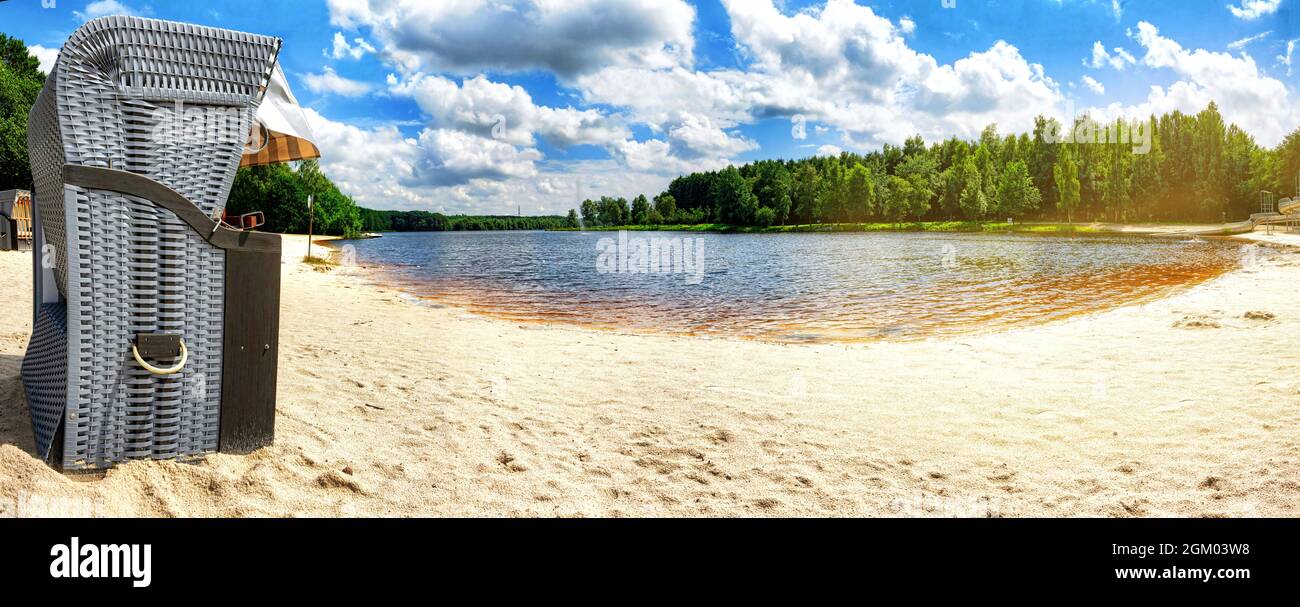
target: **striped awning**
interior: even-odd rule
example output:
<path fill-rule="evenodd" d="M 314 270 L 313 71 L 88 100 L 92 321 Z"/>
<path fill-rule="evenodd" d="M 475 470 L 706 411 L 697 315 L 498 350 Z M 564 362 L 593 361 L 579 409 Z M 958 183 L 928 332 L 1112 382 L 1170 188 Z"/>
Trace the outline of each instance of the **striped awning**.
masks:
<path fill-rule="evenodd" d="M 246 167 L 269 164 L 284 163 L 299 160 L 321 158 L 319 150 L 312 142 L 306 139 L 272 131 L 269 135 L 269 139 L 261 149 L 255 153 L 247 153 L 241 158 L 240 167 Z"/>
<path fill-rule="evenodd" d="M 313 136 L 301 108 L 292 93 L 282 70 L 277 63 L 274 69 L 262 102 L 258 110 L 240 165 L 244 167 L 318 158 L 322 155 L 312 140 Z"/>

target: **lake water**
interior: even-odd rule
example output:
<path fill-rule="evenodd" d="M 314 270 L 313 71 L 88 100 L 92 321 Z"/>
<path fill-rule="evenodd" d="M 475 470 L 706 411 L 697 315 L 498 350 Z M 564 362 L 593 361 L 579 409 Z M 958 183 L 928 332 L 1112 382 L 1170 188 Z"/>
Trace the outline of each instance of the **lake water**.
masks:
<path fill-rule="evenodd" d="M 1042 322 L 1155 297 L 1212 278 L 1240 263 L 1242 244 L 1226 240 L 1097 235 L 867 233 L 863 234 L 708 234 L 651 232 L 558 232 L 391 233 L 378 240 L 351 241 L 358 263 L 382 265 L 382 279 L 420 297 L 518 321 L 559 321 L 589 326 L 682 334 L 711 334 L 787 342 L 910 339 Z M 657 260 L 666 248 L 672 257 L 656 270 L 644 261 L 653 238 Z"/>

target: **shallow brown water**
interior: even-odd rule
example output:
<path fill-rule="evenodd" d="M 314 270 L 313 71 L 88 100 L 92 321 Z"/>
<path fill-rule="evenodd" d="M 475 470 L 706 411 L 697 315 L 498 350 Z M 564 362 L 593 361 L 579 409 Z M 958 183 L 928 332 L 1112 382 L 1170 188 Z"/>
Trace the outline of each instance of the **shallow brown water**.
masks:
<path fill-rule="evenodd" d="M 911 339 L 1003 328 L 1049 321 L 1156 297 L 1219 275 L 1239 264 L 1242 244 L 1233 241 L 1115 235 L 1049 236 L 1014 234 L 916 234 L 912 233 L 735 235 L 672 233 L 633 233 L 514 232 L 391 234 L 381 239 L 352 242 L 358 263 L 380 264 L 382 278 L 419 297 L 518 321 L 562 322 L 613 329 L 727 336 L 785 342 Z M 702 261 L 702 271 L 689 264 L 667 264 L 667 270 L 636 272 L 652 238 L 665 248 L 681 247 L 691 261 Z"/>

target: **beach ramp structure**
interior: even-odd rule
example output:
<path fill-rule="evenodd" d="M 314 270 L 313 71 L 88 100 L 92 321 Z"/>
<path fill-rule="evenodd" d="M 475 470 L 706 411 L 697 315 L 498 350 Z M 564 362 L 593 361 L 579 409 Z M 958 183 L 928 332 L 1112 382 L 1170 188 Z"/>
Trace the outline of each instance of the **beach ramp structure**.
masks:
<path fill-rule="evenodd" d="M 1294 198 L 1283 198 L 1279 200 L 1269 200 L 1268 205 L 1263 212 L 1252 215 L 1249 221 L 1245 224 L 1248 232 L 1260 226 L 1266 226 L 1270 230 L 1275 226 L 1281 226 L 1286 227 L 1293 232 L 1300 228 L 1300 195 Z"/>
<path fill-rule="evenodd" d="M 216 451 L 247 452 L 272 443 L 277 366 L 281 242 L 279 236 L 244 230 L 224 222 L 224 207 L 238 166 L 265 151 L 266 137 L 250 147 L 251 133 L 268 131 L 256 117 L 267 102 L 282 114 L 288 101 L 269 94 L 282 41 L 273 37 L 137 17 L 112 16 L 91 20 L 75 31 L 64 45 L 29 116 L 28 141 L 35 185 L 34 332 L 21 369 L 39 455 L 64 470 L 99 469 L 137 458 L 194 460 Z M 312 148 L 298 150 L 297 158 L 320 154 Z M 275 156 L 276 161 L 297 159 L 288 153 Z"/>
<path fill-rule="evenodd" d="M 32 205 L 30 192 L 23 190 L 9 190 L 0 192 L 0 250 L 30 250 L 32 245 Z"/>

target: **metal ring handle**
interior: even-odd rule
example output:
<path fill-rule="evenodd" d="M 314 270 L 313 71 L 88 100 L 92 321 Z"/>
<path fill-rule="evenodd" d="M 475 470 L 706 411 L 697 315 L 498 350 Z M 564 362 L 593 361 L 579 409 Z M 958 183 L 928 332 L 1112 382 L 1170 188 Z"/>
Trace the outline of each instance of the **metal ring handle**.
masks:
<path fill-rule="evenodd" d="M 139 353 L 136 345 L 132 344 L 132 353 L 137 363 L 146 370 L 155 375 L 171 375 L 180 372 L 186 364 L 188 355 L 186 347 L 182 340 L 178 341 L 180 349 L 179 361 L 174 367 L 167 369 L 162 369 L 153 366 L 143 360 Z"/>

